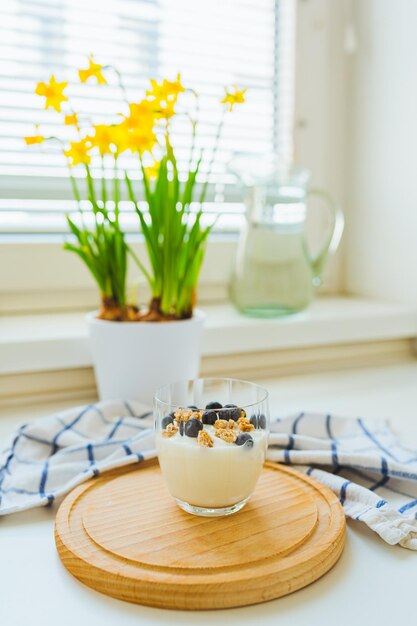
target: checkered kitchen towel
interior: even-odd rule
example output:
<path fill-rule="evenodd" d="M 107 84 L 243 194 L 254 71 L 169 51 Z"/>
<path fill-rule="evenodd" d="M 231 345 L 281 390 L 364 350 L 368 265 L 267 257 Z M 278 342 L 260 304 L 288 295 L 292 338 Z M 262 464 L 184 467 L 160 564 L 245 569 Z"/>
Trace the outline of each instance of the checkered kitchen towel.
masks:
<path fill-rule="evenodd" d="M 367 421 L 361 418 L 351 419 L 320 414 L 302 413 L 296 416 L 272 420 L 268 460 L 297 466 L 326 485 L 338 496 L 347 516 L 365 523 L 388 543 L 417 550 L 417 452 L 400 444 L 386 422 Z M 87 479 L 107 470 L 155 457 L 152 413 L 136 403 L 118 402 L 107 402 L 80 407 L 31 422 L 19 428 L 0 457 L 0 514 L 6 514 L 50 503 Z"/>

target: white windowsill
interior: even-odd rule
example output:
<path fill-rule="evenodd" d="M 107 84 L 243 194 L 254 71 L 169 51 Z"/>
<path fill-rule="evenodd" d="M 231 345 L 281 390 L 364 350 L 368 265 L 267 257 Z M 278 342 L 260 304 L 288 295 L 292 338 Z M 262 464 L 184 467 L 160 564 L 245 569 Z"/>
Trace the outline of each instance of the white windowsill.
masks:
<path fill-rule="evenodd" d="M 402 305 L 354 297 L 319 298 L 308 311 L 292 316 L 270 320 L 252 319 L 240 315 L 228 304 L 206 306 L 207 318 L 203 347 L 203 356 L 238 354 L 286 349 L 417 337 L 417 309 Z M 88 330 L 83 312 L 42 315 L 7 316 L 0 319 L 0 373 L 6 374 L 76 368 L 90 366 L 92 361 L 88 341 Z"/>

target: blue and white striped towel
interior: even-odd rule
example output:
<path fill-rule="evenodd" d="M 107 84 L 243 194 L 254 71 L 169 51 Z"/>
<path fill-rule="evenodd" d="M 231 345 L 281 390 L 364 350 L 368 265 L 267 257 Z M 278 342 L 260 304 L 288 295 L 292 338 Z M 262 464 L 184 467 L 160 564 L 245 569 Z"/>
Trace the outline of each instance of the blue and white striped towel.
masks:
<path fill-rule="evenodd" d="M 388 543 L 417 550 L 417 452 L 400 444 L 390 429 L 388 423 L 338 417 L 321 414 L 302 413 L 296 416 L 272 420 L 268 460 L 295 465 L 328 486 L 339 497 L 347 516 L 365 523 Z M 141 405 L 119 401 L 94 404 L 69 410 L 23 425 L 13 436 L 8 447 L 0 456 L 0 514 L 7 514 L 51 503 L 83 481 L 104 471 L 155 457 L 152 413 Z"/>

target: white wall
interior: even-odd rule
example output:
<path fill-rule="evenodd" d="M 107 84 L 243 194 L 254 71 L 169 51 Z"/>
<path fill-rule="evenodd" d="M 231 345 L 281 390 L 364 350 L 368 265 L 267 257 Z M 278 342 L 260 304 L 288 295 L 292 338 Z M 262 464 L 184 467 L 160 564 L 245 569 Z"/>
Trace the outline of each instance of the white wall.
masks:
<path fill-rule="evenodd" d="M 344 33 L 346 13 L 344 7 L 344 0 L 297 0 L 297 25 L 295 123 L 295 159 L 298 164 L 312 170 L 311 186 L 325 188 L 343 207 L 345 194 L 346 153 L 344 148 L 346 144 L 347 58 L 344 48 Z M 330 259 L 325 274 L 322 292 L 340 292 L 342 288 L 342 255 L 339 251 L 334 259 Z M 309 231 L 315 244 L 324 240 L 326 222 L 322 213 L 313 204 Z"/>
<path fill-rule="evenodd" d="M 350 140 L 347 201 L 349 205 L 348 226 L 345 243 L 344 283 L 347 291 L 388 299 L 417 304 L 417 0 L 355 0 L 354 9 L 358 40 L 358 51 L 351 61 L 349 133 Z"/>

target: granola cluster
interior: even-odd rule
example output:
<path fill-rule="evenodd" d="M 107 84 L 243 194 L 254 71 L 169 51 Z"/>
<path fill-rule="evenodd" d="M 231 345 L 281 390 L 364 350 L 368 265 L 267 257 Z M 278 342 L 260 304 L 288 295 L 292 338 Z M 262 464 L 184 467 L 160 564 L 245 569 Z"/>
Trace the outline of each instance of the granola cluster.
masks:
<path fill-rule="evenodd" d="M 198 433 L 197 442 L 200 446 L 212 448 L 214 444 L 214 443 L 212 438 L 208 432 L 204 430 L 202 430 Z"/>
<path fill-rule="evenodd" d="M 244 410 L 234 405 L 230 404 L 222 406 L 219 402 L 211 402 L 203 409 L 199 409 L 195 406 L 181 407 L 162 419 L 162 436 L 170 438 L 178 432 L 182 436 L 186 436 L 197 439 L 198 446 L 212 448 L 215 440 L 205 428 L 213 427 L 214 436 L 228 443 L 234 443 L 238 445 L 247 444 L 250 448 L 253 444 L 253 439 L 249 433 L 257 427 L 266 428 L 266 419 L 263 414 L 255 415 L 248 419 Z"/>
<path fill-rule="evenodd" d="M 245 417 L 242 417 L 238 419 L 237 424 L 238 428 L 243 432 L 249 432 L 255 429 L 255 427 L 250 421 L 250 420 Z"/>
<path fill-rule="evenodd" d="M 219 438 L 228 443 L 235 443 L 235 442 L 237 438 L 237 433 L 232 430 L 226 429 L 216 429 L 215 432 L 215 436 Z"/>
<path fill-rule="evenodd" d="M 177 433 L 179 429 L 178 428 L 177 426 L 171 423 L 172 424 L 168 424 L 166 428 L 163 430 L 162 431 L 162 435 L 165 437 L 171 437 Z"/>
<path fill-rule="evenodd" d="M 179 410 L 175 411 L 174 416 L 174 420 L 178 425 L 181 421 L 186 422 L 190 420 L 193 416 L 194 411 L 192 409 L 180 408 Z"/>
<path fill-rule="evenodd" d="M 215 420 L 214 425 L 215 429 L 220 429 L 224 430 L 229 429 L 227 430 L 232 430 L 237 428 L 237 423 L 233 420 L 228 420 L 220 419 L 216 421 Z"/>

